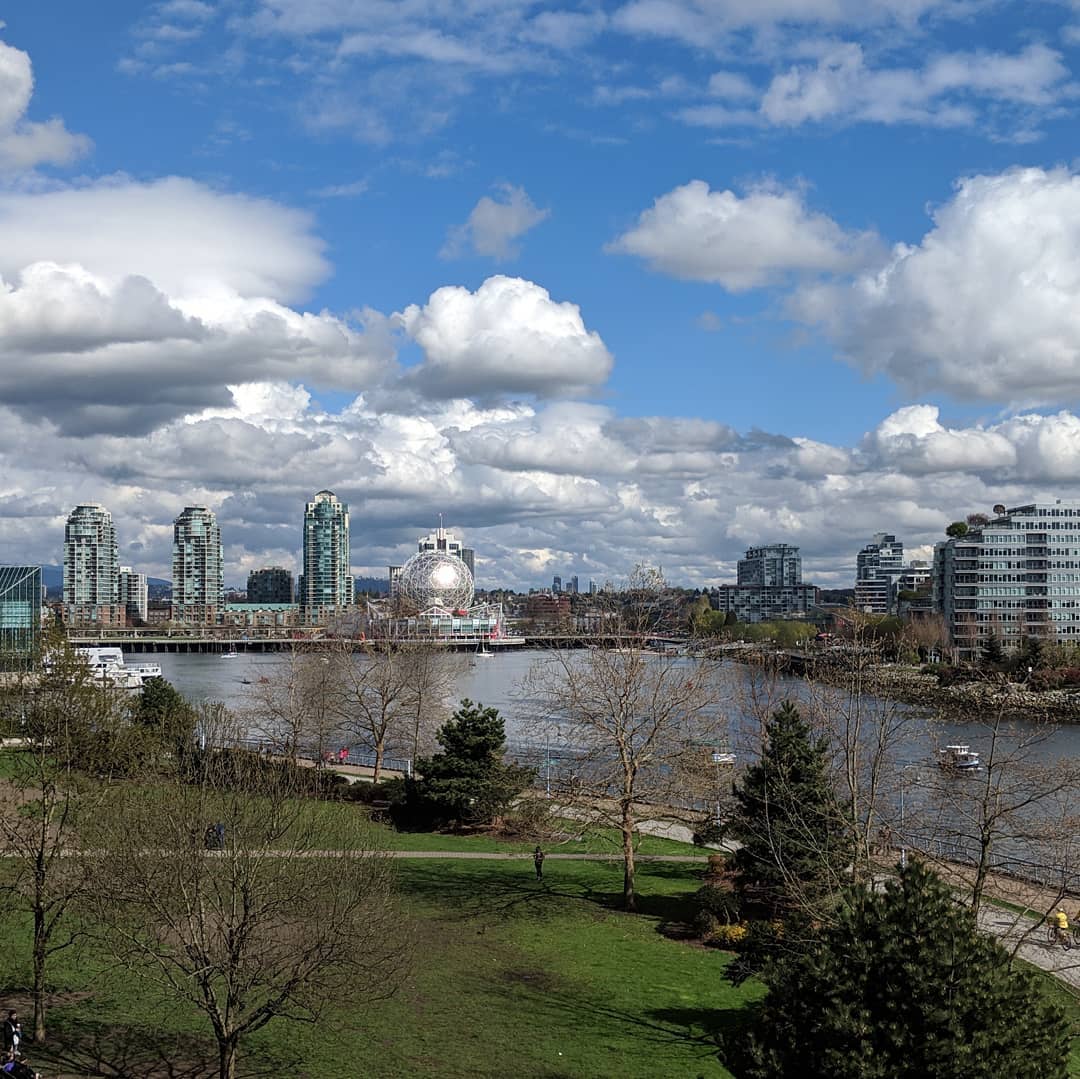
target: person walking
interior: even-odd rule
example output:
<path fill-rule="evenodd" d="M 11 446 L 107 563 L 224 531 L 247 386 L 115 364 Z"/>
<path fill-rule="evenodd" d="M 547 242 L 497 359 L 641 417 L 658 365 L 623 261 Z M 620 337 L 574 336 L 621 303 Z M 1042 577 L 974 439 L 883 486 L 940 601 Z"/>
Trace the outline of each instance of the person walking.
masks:
<path fill-rule="evenodd" d="M 19 1054 L 19 1046 L 21 1039 L 21 1025 L 15 1010 L 9 1010 L 3 1025 L 3 1048 L 6 1053 L 16 1058 Z"/>
<path fill-rule="evenodd" d="M 533 857 L 537 881 L 543 879 L 543 863 L 546 855 L 538 844 L 535 849 Z"/>

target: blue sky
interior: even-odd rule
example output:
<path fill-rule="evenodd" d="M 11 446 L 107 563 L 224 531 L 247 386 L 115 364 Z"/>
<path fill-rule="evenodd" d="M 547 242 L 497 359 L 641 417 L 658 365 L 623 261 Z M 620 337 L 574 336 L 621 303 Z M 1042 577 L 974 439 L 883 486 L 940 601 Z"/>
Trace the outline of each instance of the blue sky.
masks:
<path fill-rule="evenodd" d="M 194 501 L 220 512 L 231 580 L 260 564 L 295 560 L 302 502 L 327 485 L 352 505 L 354 568 L 369 573 L 400 559 L 440 511 L 477 548 L 480 583 L 542 584 L 555 573 L 618 579 L 638 561 L 659 562 L 678 584 L 723 582 L 748 543 L 799 542 L 811 580 L 847 585 L 857 549 L 877 530 L 892 531 L 924 553 L 950 519 L 995 503 L 1077 495 L 1080 458 L 1080 177 L 1076 173 L 1080 18 L 1069 4 L 926 0 L 617 0 L 610 3 L 376 0 L 172 0 L 157 4 L 8 4 L 0 34 L 0 409 L 0 542 L 5 560 L 57 561 L 64 516 L 77 500 L 101 500 L 115 513 L 124 560 L 164 575 L 173 515 Z"/>

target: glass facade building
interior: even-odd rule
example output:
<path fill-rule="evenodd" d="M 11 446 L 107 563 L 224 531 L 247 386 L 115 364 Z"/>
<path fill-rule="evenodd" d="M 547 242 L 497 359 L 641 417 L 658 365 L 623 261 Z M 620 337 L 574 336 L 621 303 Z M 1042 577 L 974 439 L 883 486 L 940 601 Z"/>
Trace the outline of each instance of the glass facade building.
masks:
<path fill-rule="evenodd" d="M 1027 636 L 1080 645 L 1080 501 L 1058 501 L 1052 504 L 1032 504 L 1005 510 L 985 525 L 973 528 L 965 535 L 936 545 L 933 572 L 934 606 L 943 613 L 958 659 L 976 659 L 992 633 L 1009 649 L 1019 648 Z"/>
<path fill-rule="evenodd" d="M 319 491 L 305 507 L 303 531 L 303 567 L 301 604 L 308 619 L 318 619 L 353 603 L 353 582 L 350 572 L 349 507 L 328 490 Z"/>
<path fill-rule="evenodd" d="M 76 506 L 69 516 L 65 526 L 63 580 L 63 600 L 66 605 L 93 606 L 118 604 L 119 570 L 116 534 L 111 513 L 100 504 L 89 503 Z"/>
<path fill-rule="evenodd" d="M 220 530 L 214 513 L 206 507 L 192 506 L 184 509 L 174 522 L 172 569 L 173 594 L 172 598 L 174 617 L 181 621 L 213 622 L 223 602 L 223 555 Z"/>
<path fill-rule="evenodd" d="M 9 671 L 29 670 L 35 666 L 40 651 L 42 584 L 40 566 L 0 566 L 0 670 Z"/>

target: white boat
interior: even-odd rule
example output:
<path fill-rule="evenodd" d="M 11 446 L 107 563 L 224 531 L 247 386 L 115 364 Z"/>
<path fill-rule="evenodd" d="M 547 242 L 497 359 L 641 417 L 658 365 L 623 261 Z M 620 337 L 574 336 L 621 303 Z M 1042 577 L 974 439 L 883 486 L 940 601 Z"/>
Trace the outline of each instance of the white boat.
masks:
<path fill-rule="evenodd" d="M 967 744 L 952 744 L 939 749 L 938 765 L 942 770 L 953 772 L 979 772 L 982 767 L 979 754 L 971 750 Z"/>
<path fill-rule="evenodd" d="M 141 690 L 145 681 L 150 678 L 162 676 L 162 669 L 158 663 L 141 663 L 127 666 L 121 648 L 112 646 L 76 648 L 76 654 L 82 658 L 95 678 L 119 688 L 135 690 Z"/>
<path fill-rule="evenodd" d="M 238 658 L 239 654 L 233 648 L 230 651 L 222 653 L 220 658 L 227 659 L 231 659 Z"/>
<path fill-rule="evenodd" d="M 493 658 L 494 652 L 487 647 L 486 642 L 482 642 L 475 653 L 478 658 Z"/>

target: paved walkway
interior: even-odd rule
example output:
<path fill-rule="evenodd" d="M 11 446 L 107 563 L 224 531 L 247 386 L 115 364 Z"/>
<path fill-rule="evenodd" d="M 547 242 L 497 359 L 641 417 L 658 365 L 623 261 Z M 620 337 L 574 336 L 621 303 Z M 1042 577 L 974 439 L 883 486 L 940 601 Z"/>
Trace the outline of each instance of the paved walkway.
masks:
<path fill-rule="evenodd" d="M 1074 988 L 1080 989 L 1080 948 L 1074 947 L 1067 951 L 1061 944 L 1047 942 L 1046 929 L 1041 920 L 1006 909 L 991 905 L 984 905 L 979 911 L 978 924 L 983 931 L 996 936 L 1005 947 L 1027 962 L 1054 975 Z"/>
<path fill-rule="evenodd" d="M 390 858 L 421 859 L 521 860 L 532 861 L 534 852 L 415 851 L 390 850 L 382 852 Z M 550 853 L 545 851 L 545 861 L 583 861 L 622 862 L 622 853 Z M 707 856 L 691 855 L 665 855 L 635 854 L 635 863 L 707 863 Z M 342 852 L 325 852 L 327 854 Z M 324 852 L 308 852 L 312 854 Z"/>

